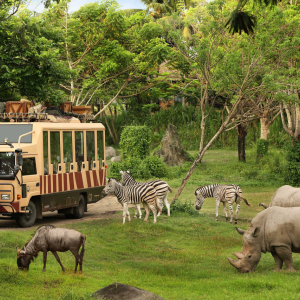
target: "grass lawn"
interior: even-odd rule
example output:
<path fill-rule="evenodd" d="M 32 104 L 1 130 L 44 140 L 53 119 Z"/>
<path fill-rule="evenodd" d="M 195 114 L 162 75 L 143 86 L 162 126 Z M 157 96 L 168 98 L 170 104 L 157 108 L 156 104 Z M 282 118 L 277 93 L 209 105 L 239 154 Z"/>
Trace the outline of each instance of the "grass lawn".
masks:
<path fill-rule="evenodd" d="M 245 164 L 238 164 L 235 151 L 215 150 L 207 153 L 202 164 L 196 168 L 195 172 L 179 199 L 181 203 L 193 203 L 192 209 L 188 212 L 172 211 L 170 219 L 165 215 L 159 217 L 156 224 L 152 223 L 153 217 L 149 218 L 149 223 L 134 219 L 123 226 L 121 213 L 108 220 L 99 220 L 87 221 L 66 226 L 82 232 L 87 238 L 83 269 L 83 274 L 73 274 L 75 260 L 71 252 L 59 254 L 63 264 L 68 271 L 62 273 L 59 265 L 51 253 L 48 254 L 47 269 L 43 274 L 42 254 L 32 263 L 28 272 L 17 270 L 15 246 L 22 247 L 36 230 L 30 229 L 23 231 L 0 231 L 0 274 L 1 288 L 0 299 L 90 299 L 90 294 L 114 282 L 129 284 L 152 292 L 166 299 L 176 300 L 209 299 L 300 299 L 300 273 L 274 272 L 275 263 L 270 253 L 263 255 L 255 273 L 239 274 L 227 261 L 226 256 L 233 257 L 231 253 L 242 250 L 242 238 L 230 224 L 225 222 L 223 208 L 219 208 L 219 223 L 214 220 L 215 199 L 206 199 L 200 214 L 194 213 L 194 190 L 201 185 L 219 182 L 240 184 L 243 194 L 253 206 L 249 207 L 242 203 L 239 216 L 238 226 L 247 230 L 252 218 L 263 209 L 258 207 L 259 202 L 269 203 L 272 195 L 276 189 L 282 185 L 282 175 L 278 173 L 278 178 L 266 175 L 261 169 L 248 180 L 246 174 L 256 167 L 254 160 L 251 161 L 251 153 L 247 153 L 250 160 Z M 179 178 L 168 181 L 174 191 L 169 196 L 170 201 L 183 178 Z M 294 253 L 294 268 L 300 271 L 300 256 Z M 263 181 L 264 176 L 269 180 Z"/>

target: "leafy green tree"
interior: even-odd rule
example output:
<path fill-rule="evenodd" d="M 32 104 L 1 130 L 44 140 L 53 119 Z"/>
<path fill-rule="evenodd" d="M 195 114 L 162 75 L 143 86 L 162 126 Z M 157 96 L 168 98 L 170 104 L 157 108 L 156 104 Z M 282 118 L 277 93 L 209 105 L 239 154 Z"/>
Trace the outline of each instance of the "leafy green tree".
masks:
<path fill-rule="evenodd" d="M 60 100 L 63 94 L 59 89 L 59 83 L 69 76 L 68 70 L 64 67 L 64 63 L 59 60 L 59 51 L 57 44 L 59 40 L 59 36 L 53 37 L 52 30 L 46 26 L 47 21 L 39 16 L 34 17 L 28 10 L 23 10 L 18 13 L 7 20 L 0 23 L 0 95 L 1 101 L 13 100 L 18 99 L 23 96 L 27 96 L 29 99 L 38 101 L 47 99 L 54 102 Z"/>
<path fill-rule="evenodd" d="M 183 38 L 177 25 L 175 16 L 172 29 L 170 24 L 165 24 L 167 36 L 174 42 L 172 53 L 169 57 L 169 65 L 178 70 L 182 80 L 177 79 L 177 85 L 181 90 L 183 95 L 191 93 L 193 89 L 198 91 L 198 104 L 202 113 L 201 134 L 201 140 L 198 155 L 182 183 L 174 199 L 179 196 L 189 178 L 207 150 L 222 132 L 233 129 L 254 118 L 252 102 L 264 101 L 264 97 L 256 97 L 265 93 L 277 94 L 291 84 L 297 80 L 296 71 L 287 68 L 288 62 L 298 51 L 297 41 L 298 37 L 297 28 L 299 23 L 296 17 L 290 20 L 291 14 L 288 10 L 285 15 L 280 11 L 276 11 L 267 21 L 263 18 L 259 21 L 265 26 L 260 26 L 261 30 L 254 36 L 232 36 L 227 33 L 224 27 L 233 3 L 230 2 L 226 4 L 215 1 L 190 9 L 185 20 L 186 24 L 193 26 L 194 32 L 190 38 Z M 205 141 L 205 121 L 210 111 L 209 107 L 216 99 L 217 94 L 223 99 L 223 109 L 220 113 L 222 123 L 210 141 Z M 270 31 L 274 33 L 270 39 Z"/>
<path fill-rule="evenodd" d="M 54 5 L 49 12 L 52 26 L 56 28 L 66 41 L 59 46 L 64 55 L 60 58 L 66 62 L 72 74 L 70 79 L 60 86 L 70 96 L 70 100 L 76 105 L 87 105 L 97 101 L 104 101 L 105 105 L 102 111 L 121 96 L 129 98 L 149 89 L 147 78 L 156 72 L 155 66 L 160 63 L 157 57 L 152 57 L 151 52 L 153 47 L 158 47 L 164 43 L 155 35 L 149 39 L 142 35 L 143 25 L 150 22 L 150 18 L 146 16 L 144 12 L 139 12 L 128 17 L 119 7 L 115 1 L 107 1 L 100 3 L 87 4 L 73 14 L 69 14 L 67 2 L 62 2 L 58 5 Z"/>

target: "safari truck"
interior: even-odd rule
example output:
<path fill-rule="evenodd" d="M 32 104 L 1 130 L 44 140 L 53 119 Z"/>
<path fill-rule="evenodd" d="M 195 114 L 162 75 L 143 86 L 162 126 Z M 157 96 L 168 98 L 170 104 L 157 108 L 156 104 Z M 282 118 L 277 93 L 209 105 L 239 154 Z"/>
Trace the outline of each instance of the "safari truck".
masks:
<path fill-rule="evenodd" d="M 18 122 L 18 120 L 0 123 L 0 210 L 1 218 L 11 217 L 22 227 L 28 227 L 34 224 L 36 219 L 42 219 L 43 212 L 54 211 L 65 214 L 66 218 L 82 218 L 87 209 L 88 204 L 99 201 L 105 184 L 106 173 L 105 154 L 105 127 L 100 123 L 81 123 L 77 118 L 77 122 L 49 122 L 47 117 L 42 117 L 43 121 L 27 122 Z"/>

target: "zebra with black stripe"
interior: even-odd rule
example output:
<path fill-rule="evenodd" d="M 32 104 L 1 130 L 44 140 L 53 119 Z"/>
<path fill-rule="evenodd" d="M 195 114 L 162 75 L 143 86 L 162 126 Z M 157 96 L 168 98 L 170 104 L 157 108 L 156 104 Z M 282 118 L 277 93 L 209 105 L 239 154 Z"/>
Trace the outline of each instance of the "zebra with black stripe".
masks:
<path fill-rule="evenodd" d="M 155 205 L 157 205 L 157 199 L 155 190 L 153 187 L 145 185 L 123 186 L 118 180 L 114 178 L 109 178 L 107 184 L 102 192 L 104 196 L 114 192 L 117 198 L 119 203 L 123 206 L 123 224 L 125 224 L 126 215 L 128 216 L 128 220 L 131 221 L 130 216 L 128 209 L 128 204 L 136 204 L 145 203 L 146 216 L 144 220 L 147 221 L 149 216 L 150 208 L 153 213 L 154 217 L 154 223 L 156 223 L 156 209 Z M 160 209 L 159 205 L 158 207 L 159 211 Z"/>
<path fill-rule="evenodd" d="M 125 171 L 119 170 L 122 175 L 122 181 L 123 185 L 128 186 L 134 185 L 145 184 L 152 186 L 156 191 L 156 194 L 159 201 L 161 211 L 163 207 L 163 202 L 165 203 L 167 210 L 167 215 L 170 216 L 170 205 L 167 199 L 169 191 L 173 192 L 172 191 L 172 190 L 166 181 L 160 180 L 155 180 L 142 183 L 143 182 L 136 182 L 132 175 L 131 175 L 129 170 Z M 140 219 L 141 217 L 141 212 L 139 206 L 137 206 L 137 210 L 138 208 L 140 215 Z M 159 211 L 157 216 L 161 215 Z"/>
<path fill-rule="evenodd" d="M 246 199 L 242 197 L 242 191 L 240 187 L 236 185 L 232 184 L 230 185 L 214 184 L 212 185 L 208 185 L 200 187 L 195 190 L 196 202 L 196 210 L 200 210 L 206 198 L 213 197 L 216 201 L 216 206 L 215 210 L 216 216 L 216 221 L 218 221 L 218 208 L 221 201 L 223 204 L 226 218 L 226 222 L 228 219 L 226 205 L 227 202 L 230 212 L 231 217 L 230 222 L 232 224 L 233 216 L 233 203 L 236 202 L 236 209 L 235 224 L 237 224 L 237 216 L 239 211 L 241 198 L 243 199 L 248 206 L 251 206 Z"/>

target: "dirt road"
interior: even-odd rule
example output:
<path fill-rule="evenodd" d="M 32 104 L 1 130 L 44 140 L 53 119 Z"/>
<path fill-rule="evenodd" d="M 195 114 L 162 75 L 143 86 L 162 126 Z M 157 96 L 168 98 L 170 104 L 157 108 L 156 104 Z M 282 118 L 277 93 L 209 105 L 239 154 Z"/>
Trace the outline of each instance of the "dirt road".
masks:
<path fill-rule="evenodd" d="M 84 212 L 84 217 L 81 219 L 66 219 L 64 214 L 58 214 L 57 211 L 51 212 L 43 213 L 43 220 L 37 220 L 33 227 L 27 228 L 19 228 L 15 220 L 0 220 L 0 231 L 7 230 L 26 230 L 38 227 L 42 225 L 48 225 L 50 224 L 56 226 L 64 225 L 65 224 L 81 222 L 86 220 L 95 219 L 100 219 L 109 218 L 113 216 L 117 212 L 122 210 L 122 206 L 118 202 L 116 197 L 108 195 L 96 203 L 90 204 L 88 206 L 88 212 Z M 120 222 L 122 222 L 121 217 L 120 218 Z"/>

